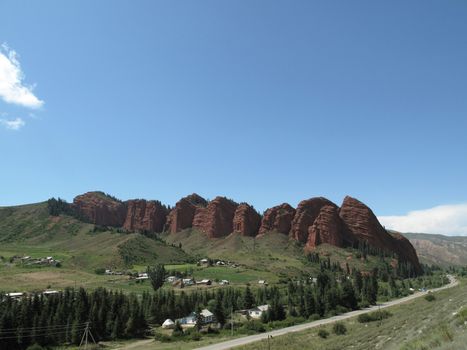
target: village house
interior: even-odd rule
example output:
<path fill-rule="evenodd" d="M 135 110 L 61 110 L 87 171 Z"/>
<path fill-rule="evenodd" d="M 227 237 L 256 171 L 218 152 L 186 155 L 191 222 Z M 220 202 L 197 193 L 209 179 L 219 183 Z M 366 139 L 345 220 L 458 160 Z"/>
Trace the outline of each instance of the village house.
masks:
<path fill-rule="evenodd" d="M 209 279 L 204 279 L 195 283 L 198 285 L 211 285 L 212 283 L 213 282 Z"/>
<path fill-rule="evenodd" d="M 247 310 L 248 316 L 254 319 L 259 319 L 262 317 L 263 313 L 267 312 L 269 308 L 269 305 L 261 305 Z"/>
<path fill-rule="evenodd" d="M 229 285 L 229 281 L 227 280 L 221 280 L 219 283 L 219 285 Z"/>
<path fill-rule="evenodd" d="M 13 292 L 9 293 L 6 293 L 5 296 L 6 296 L 13 299 L 17 300 L 22 298 L 22 297 L 26 294 L 22 292 Z"/>
<path fill-rule="evenodd" d="M 146 273 L 138 273 L 138 278 L 137 276 L 136 280 L 145 280 L 149 279 L 148 274 Z"/>
<path fill-rule="evenodd" d="M 173 283 L 179 279 L 178 277 L 174 276 L 168 276 L 166 279 L 167 282 L 172 283 Z"/>
<path fill-rule="evenodd" d="M 267 286 L 269 284 L 264 280 L 260 280 L 259 279 L 258 284 Z"/>
<path fill-rule="evenodd" d="M 184 285 L 186 286 L 190 286 L 195 284 L 196 283 L 194 279 L 192 278 L 185 278 L 182 280 Z"/>
<path fill-rule="evenodd" d="M 176 320 L 176 322 L 179 322 L 182 327 L 194 327 L 196 324 L 197 316 L 196 312 L 192 312 L 187 316 Z M 201 314 L 202 324 L 204 325 L 216 322 L 214 314 L 207 309 L 203 309 L 200 314 Z"/>

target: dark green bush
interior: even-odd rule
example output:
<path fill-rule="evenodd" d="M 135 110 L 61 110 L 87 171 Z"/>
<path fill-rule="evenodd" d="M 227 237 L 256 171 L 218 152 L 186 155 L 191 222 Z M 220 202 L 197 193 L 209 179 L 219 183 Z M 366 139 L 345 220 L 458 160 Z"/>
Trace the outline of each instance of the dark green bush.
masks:
<path fill-rule="evenodd" d="M 423 298 L 429 302 L 431 302 L 435 300 L 436 300 L 436 298 L 434 294 L 430 293 L 429 293 Z"/>
<path fill-rule="evenodd" d="M 366 323 L 376 321 L 382 320 L 388 318 L 393 315 L 388 311 L 386 310 L 379 310 L 381 311 L 377 311 L 369 313 L 365 313 L 358 316 L 358 322 L 362 323 Z"/>
<path fill-rule="evenodd" d="M 335 322 L 333 326 L 333 332 L 337 335 L 344 335 L 347 331 L 347 329 L 343 322 Z"/>
<path fill-rule="evenodd" d="M 329 332 L 325 329 L 321 328 L 318 332 L 318 336 L 324 339 L 325 339 L 329 336 Z"/>
<path fill-rule="evenodd" d="M 155 333 L 154 338 L 155 341 L 159 341 L 164 343 L 173 341 L 171 340 L 173 339 L 169 336 L 165 334 L 157 333 Z"/>

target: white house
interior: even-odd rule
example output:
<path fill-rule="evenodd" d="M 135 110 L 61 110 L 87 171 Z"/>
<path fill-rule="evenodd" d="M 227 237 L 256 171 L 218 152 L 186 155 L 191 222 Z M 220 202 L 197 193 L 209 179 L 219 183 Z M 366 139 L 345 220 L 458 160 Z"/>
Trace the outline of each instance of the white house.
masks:
<path fill-rule="evenodd" d="M 25 293 L 19 292 L 13 292 L 5 294 L 6 296 L 11 298 L 14 299 L 19 299 L 23 297 Z"/>
<path fill-rule="evenodd" d="M 186 286 L 194 285 L 195 283 L 194 279 L 190 278 L 187 278 L 183 279 L 183 284 Z"/>
<path fill-rule="evenodd" d="M 46 290 L 41 293 L 46 296 L 52 295 L 59 294 L 59 291 L 55 290 Z"/>
<path fill-rule="evenodd" d="M 254 308 L 247 310 L 248 314 L 251 318 L 257 319 L 261 318 L 262 314 L 268 311 L 269 307 L 269 305 L 261 305 Z"/>
<path fill-rule="evenodd" d="M 215 322 L 215 318 L 214 314 L 207 309 L 203 309 L 201 312 L 202 317 L 203 319 L 203 323 L 206 324 Z"/>
<path fill-rule="evenodd" d="M 222 280 L 218 283 L 221 285 L 229 285 L 229 281 L 227 280 Z"/>
<path fill-rule="evenodd" d="M 196 324 L 197 314 L 193 311 L 191 314 L 187 316 L 177 320 L 180 324 L 181 325 L 185 327 L 194 327 Z M 215 322 L 215 318 L 214 314 L 207 309 L 204 309 L 201 311 L 202 321 L 203 324 L 207 324 Z"/>
<path fill-rule="evenodd" d="M 149 279 L 148 274 L 146 273 L 138 273 L 138 278 L 137 276 L 136 280 L 145 280 Z"/>
<path fill-rule="evenodd" d="M 196 282 L 196 284 L 201 285 L 211 285 L 212 283 L 213 282 L 209 279 L 203 279 L 203 280 Z"/>
<path fill-rule="evenodd" d="M 167 319 L 163 322 L 162 327 L 162 328 L 167 329 L 173 329 L 175 327 L 175 323 L 171 319 Z"/>
<path fill-rule="evenodd" d="M 204 258 L 200 260 L 199 263 L 202 264 L 208 264 L 209 262 L 210 261 L 206 258 Z"/>
<path fill-rule="evenodd" d="M 179 322 L 181 326 L 188 327 L 194 327 L 196 324 L 196 314 L 194 311 L 187 316 L 176 320 L 176 322 Z"/>
<path fill-rule="evenodd" d="M 266 285 L 267 287 L 268 283 L 264 280 L 260 280 L 259 279 L 258 284 L 262 285 Z"/>
<path fill-rule="evenodd" d="M 172 283 L 179 279 L 178 277 L 174 276 L 168 276 L 166 280 L 167 282 Z"/>

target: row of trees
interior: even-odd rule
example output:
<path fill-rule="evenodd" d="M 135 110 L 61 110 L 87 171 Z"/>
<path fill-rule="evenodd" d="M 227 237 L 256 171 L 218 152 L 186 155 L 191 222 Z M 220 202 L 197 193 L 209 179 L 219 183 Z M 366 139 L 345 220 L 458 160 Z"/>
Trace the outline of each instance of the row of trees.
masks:
<path fill-rule="evenodd" d="M 386 282 L 383 278 L 387 272 L 375 269 L 370 273 L 363 273 L 355 269 L 349 274 L 335 270 L 334 264 L 322 261 L 321 269 L 316 278 L 303 281 L 289 281 L 285 288 L 279 288 L 275 286 L 253 289 L 248 286 L 241 288 L 230 287 L 213 290 L 194 290 L 188 293 L 183 290 L 178 293 L 161 288 L 166 272 L 162 265 L 147 269 L 156 292 L 146 292 L 139 296 L 110 291 L 101 288 L 88 292 L 83 289 L 67 289 L 59 294 L 47 296 L 37 295 L 17 301 L 0 294 L 0 350 L 26 349 L 31 344 L 54 345 L 66 343 L 78 343 L 86 325 L 90 321 L 92 334 L 98 340 L 142 337 L 148 329 L 148 324 L 162 324 L 167 318 L 176 319 L 183 317 L 196 310 L 207 308 L 214 314 L 219 323 L 224 324 L 229 320 L 231 312 L 265 304 L 270 306 L 268 312 L 263 315 L 262 322 L 282 320 L 288 315 L 306 318 L 316 318 L 356 309 L 376 302 L 378 295 L 394 297 L 400 296 L 402 290 L 407 291 L 413 282 L 399 279 L 390 273 Z M 441 284 L 440 274 L 431 276 L 427 275 L 414 280 L 415 284 L 428 286 L 432 279 Z"/>
<path fill-rule="evenodd" d="M 148 327 L 141 303 L 135 295 L 127 295 L 120 292 L 113 292 L 100 288 L 92 292 L 87 292 L 81 288 L 79 290 L 67 289 L 59 294 L 47 296 L 37 295 L 17 301 L 5 296 L 0 297 L 0 346 L 1 350 L 26 349 L 30 344 L 53 345 L 68 343 L 78 344 L 88 321 L 91 325 L 93 334 L 96 340 L 141 337 Z"/>

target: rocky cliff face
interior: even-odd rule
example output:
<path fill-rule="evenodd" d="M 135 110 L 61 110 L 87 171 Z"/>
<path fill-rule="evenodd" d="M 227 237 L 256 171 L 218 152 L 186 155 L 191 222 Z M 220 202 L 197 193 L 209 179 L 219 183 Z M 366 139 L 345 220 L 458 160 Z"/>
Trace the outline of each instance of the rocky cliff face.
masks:
<path fill-rule="evenodd" d="M 294 239 L 302 243 L 306 243 L 308 238 L 308 228 L 312 225 L 319 214 L 321 209 L 325 206 L 332 206 L 337 207 L 335 204 L 323 197 L 318 197 L 305 200 L 300 202 L 297 208 L 296 213 L 292 222 L 291 229 L 289 235 Z"/>
<path fill-rule="evenodd" d="M 394 243 L 392 238 L 386 230 L 382 226 L 370 208 L 361 202 L 354 198 L 346 196 L 339 211 L 339 215 L 343 222 L 344 226 L 344 234 L 349 241 L 354 241 L 356 239 L 366 241 L 372 246 L 383 249 L 384 248 L 391 250 Z"/>
<path fill-rule="evenodd" d="M 416 251 L 414 247 L 407 238 L 406 238 L 399 233 L 395 232 L 390 232 L 391 237 L 393 238 L 394 244 L 394 250 L 401 256 L 403 260 L 410 261 L 414 265 L 415 269 L 418 273 L 421 272 L 421 268 Z"/>
<path fill-rule="evenodd" d="M 203 198 L 197 194 L 193 194 L 183 198 L 177 202 L 175 206 L 170 212 L 167 218 L 165 230 L 173 233 L 178 232 L 184 229 L 192 227 L 195 213 L 198 208 L 202 208 L 207 205 L 207 201 Z"/>
<path fill-rule="evenodd" d="M 255 236 L 258 232 L 260 225 L 261 221 L 261 217 L 255 209 L 251 206 L 245 203 L 238 206 L 235 212 L 233 220 L 233 232 L 235 232 L 245 236 Z"/>
<path fill-rule="evenodd" d="M 158 201 L 134 200 L 130 200 L 126 202 L 127 206 L 127 212 L 125 221 L 123 225 L 123 228 L 128 231 L 139 231 L 158 232 L 162 232 L 167 218 L 168 212 L 167 208 Z"/>
<path fill-rule="evenodd" d="M 296 210 L 286 203 L 266 210 L 263 218 L 247 203 L 238 204 L 224 197 L 217 197 L 209 203 L 197 194 L 193 194 L 181 199 L 170 212 L 158 201 L 132 200 L 124 203 L 101 192 L 89 192 L 74 198 L 73 209 L 87 221 L 100 225 L 122 227 L 129 231 L 146 231 L 159 232 L 163 230 L 173 233 L 189 228 L 193 228 L 201 231 L 211 238 L 224 237 L 234 232 L 246 236 L 264 235 L 271 231 L 278 231 L 304 244 L 306 250 L 311 250 L 324 243 L 340 247 L 348 246 L 363 241 L 376 248 L 398 254 L 403 260 L 410 261 L 417 271 L 421 271 L 417 255 L 411 243 L 401 235 L 387 233 L 369 207 L 352 197 L 346 197 L 340 207 L 323 197 L 312 198 L 300 202 Z"/>
<path fill-rule="evenodd" d="M 291 207 L 287 202 L 282 204 L 266 210 L 263 217 L 259 231 L 259 234 L 263 235 L 271 231 L 276 231 L 284 234 L 288 234 L 290 232 L 292 221 L 295 215 L 295 209 Z"/>
<path fill-rule="evenodd" d="M 308 229 L 308 238 L 305 249 L 310 250 L 321 244 L 325 243 L 340 247 L 344 245 L 343 233 L 342 228 L 342 223 L 339 217 L 337 206 L 327 205 L 322 207 L 317 218 Z"/>
<path fill-rule="evenodd" d="M 101 192 L 88 192 L 73 199 L 73 207 L 80 217 L 84 218 L 84 220 L 97 225 L 121 227 L 125 221 L 126 213 L 126 204 Z"/>
<path fill-rule="evenodd" d="M 208 237 L 213 238 L 217 238 L 225 236 L 233 232 L 233 220 L 238 204 L 224 197 L 216 197 L 214 200 L 210 201 L 208 205 L 204 208 L 197 208 L 193 222 L 193 228 L 197 229 L 207 234 Z"/>

